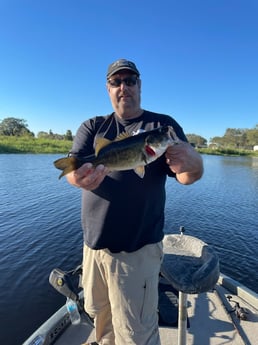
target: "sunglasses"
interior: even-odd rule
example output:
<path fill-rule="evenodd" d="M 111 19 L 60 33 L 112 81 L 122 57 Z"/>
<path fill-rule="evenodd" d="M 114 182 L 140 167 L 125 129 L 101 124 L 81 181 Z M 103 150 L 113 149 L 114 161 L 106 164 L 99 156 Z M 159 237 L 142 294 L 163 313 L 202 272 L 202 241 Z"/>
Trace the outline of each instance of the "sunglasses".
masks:
<path fill-rule="evenodd" d="M 130 76 L 123 79 L 119 78 L 109 79 L 108 82 L 109 83 L 112 88 L 118 87 L 124 82 L 126 86 L 127 86 L 131 87 L 136 85 L 138 78 L 137 76 Z"/>

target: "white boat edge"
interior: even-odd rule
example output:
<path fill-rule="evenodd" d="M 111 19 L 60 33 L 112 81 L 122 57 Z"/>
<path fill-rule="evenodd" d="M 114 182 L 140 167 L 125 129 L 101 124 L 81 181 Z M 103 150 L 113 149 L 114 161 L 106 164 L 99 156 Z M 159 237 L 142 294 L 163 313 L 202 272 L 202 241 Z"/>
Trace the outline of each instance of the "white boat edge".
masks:
<path fill-rule="evenodd" d="M 221 272 L 218 280 L 218 284 L 219 284 L 228 290 L 233 294 L 239 297 L 258 310 L 258 294 L 244 285 L 228 276 L 222 273 Z"/>

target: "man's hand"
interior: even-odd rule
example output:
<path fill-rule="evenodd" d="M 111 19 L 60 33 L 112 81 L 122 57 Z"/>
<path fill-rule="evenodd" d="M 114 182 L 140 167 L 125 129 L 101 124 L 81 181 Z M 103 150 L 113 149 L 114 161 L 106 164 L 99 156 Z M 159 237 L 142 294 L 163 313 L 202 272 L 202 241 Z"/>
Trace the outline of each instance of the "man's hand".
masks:
<path fill-rule="evenodd" d="M 183 184 L 190 184 L 201 178 L 203 171 L 203 164 L 202 159 L 199 153 L 188 143 L 179 140 L 179 143 L 172 146 L 169 146 L 166 152 L 166 160 L 172 172 L 174 172 L 178 181 Z"/>
<path fill-rule="evenodd" d="M 76 170 L 66 175 L 68 182 L 73 185 L 88 190 L 93 190 L 97 188 L 101 183 L 109 172 L 109 169 L 105 167 L 101 164 L 94 168 L 91 163 L 86 163 Z"/>

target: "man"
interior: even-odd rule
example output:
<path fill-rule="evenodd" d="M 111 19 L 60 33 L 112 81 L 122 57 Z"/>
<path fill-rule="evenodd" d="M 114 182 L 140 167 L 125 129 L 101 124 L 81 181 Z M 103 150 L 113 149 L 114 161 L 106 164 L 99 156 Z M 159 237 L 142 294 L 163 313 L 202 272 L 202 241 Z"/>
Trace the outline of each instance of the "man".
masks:
<path fill-rule="evenodd" d="M 94 145 L 96 138 L 103 137 L 113 141 L 122 131 L 132 134 L 153 129 L 165 125 L 172 126 L 180 140 L 177 145 L 169 146 L 165 154 L 147 166 L 143 180 L 132 170 L 111 172 L 102 164 L 94 168 L 89 162 L 67 175 L 68 182 L 82 189 L 82 225 L 84 232 L 83 283 L 85 302 L 85 310 L 95 319 L 96 340 L 99 344 L 112 345 L 160 345 L 158 326 L 158 279 L 162 256 L 162 248 L 165 196 L 165 182 L 167 176 L 174 177 L 182 184 L 191 184 L 201 178 L 203 171 L 202 159 L 195 149 L 189 144 L 182 129 L 176 121 L 169 116 L 143 110 L 140 105 L 141 95 L 141 86 L 140 73 L 133 62 L 121 58 L 109 66 L 107 74 L 107 90 L 114 110 L 113 114 L 93 118 L 84 122 L 78 130 L 70 154 L 78 157 L 94 154 Z"/>

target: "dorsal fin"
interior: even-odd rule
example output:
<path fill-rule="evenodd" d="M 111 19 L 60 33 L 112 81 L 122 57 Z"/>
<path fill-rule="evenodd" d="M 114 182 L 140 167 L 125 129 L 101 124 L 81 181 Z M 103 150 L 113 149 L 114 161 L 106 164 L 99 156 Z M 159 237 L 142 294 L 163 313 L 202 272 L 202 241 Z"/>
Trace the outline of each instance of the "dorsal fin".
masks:
<path fill-rule="evenodd" d="M 112 141 L 111 140 L 101 137 L 100 137 L 96 139 L 95 144 L 95 156 L 97 156 L 100 150 L 107 146 L 111 143 L 114 142 Z M 120 141 L 125 139 L 131 136 L 131 135 L 125 132 L 121 132 L 114 140 L 115 141 Z"/>
<path fill-rule="evenodd" d="M 97 156 L 100 150 L 105 147 L 109 145 L 112 141 L 109 141 L 111 140 L 105 138 L 99 137 L 100 138 L 96 138 L 95 145 L 96 143 L 95 148 L 95 156 Z"/>
<path fill-rule="evenodd" d="M 114 141 L 118 141 L 126 139 L 127 138 L 132 136 L 126 132 L 123 132 L 121 133 L 116 137 Z"/>

